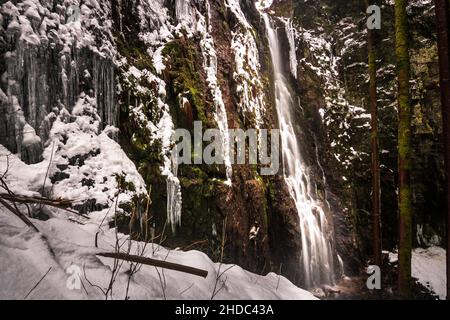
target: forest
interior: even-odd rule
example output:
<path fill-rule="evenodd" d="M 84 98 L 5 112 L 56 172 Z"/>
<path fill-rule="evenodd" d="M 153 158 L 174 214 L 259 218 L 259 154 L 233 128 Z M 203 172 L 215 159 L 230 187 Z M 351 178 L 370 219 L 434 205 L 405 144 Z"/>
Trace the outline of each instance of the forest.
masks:
<path fill-rule="evenodd" d="M 0 300 L 445 300 L 450 298 L 450 171 L 450 0 L 0 0 Z M 184 306 L 178 305 L 180 314 L 208 314 L 213 308 Z M 275 312 L 263 304 L 255 309 Z"/>

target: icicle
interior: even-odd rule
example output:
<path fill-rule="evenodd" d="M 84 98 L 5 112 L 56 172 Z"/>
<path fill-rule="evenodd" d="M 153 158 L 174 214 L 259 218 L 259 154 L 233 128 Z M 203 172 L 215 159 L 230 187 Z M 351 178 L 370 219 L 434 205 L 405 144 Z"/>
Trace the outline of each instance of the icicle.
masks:
<path fill-rule="evenodd" d="M 169 106 L 160 99 L 158 99 L 158 104 L 162 113 L 162 117 L 156 127 L 150 123 L 150 126 L 157 130 L 152 139 L 158 139 L 161 141 L 162 155 L 164 160 L 164 164 L 161 168 L 161 174 L 166 177 L 167 203 L 167 222 L 171 227 L 173 233 L 175 233 L 177 226 L 181 225 L 182 201 L 181 185 L 177 176 L 178 172 L 177 152 L 176 145 L 172 147 L 172 139 L 174 127 L 173 121 L 169 111 Z M 164 87 L 164 83 L 161 80 L 160 85 Z"/>
<path fill-rule="evenodd" d="M 188 29 L 195 25 L 196 21 L 195 8 L 191 6 L 191 4 L 189 0 L 175 0 L 175 13 L 177 21 L 184 27 Z"/>
<path fill-rule="evenodd" d="M 222 136 L 223 152 L 223 156 L 226 169 L 226 175 L 227 179 L 226 184 L 231 185 L 232 175 L 232 168 L 230 154 L 230 141 L 228 131 L 228 119 L 220 88 L 217 82 L 217 58 L 213 39 L 211 35 L 211 25 L 207 23 L 204 17 L 201 17 L 198 26 L 199 31 L 203 34 L 203 38 L 200 43 L 204 62 L 204 66 L 207 76 L 207 81 L 214 100 L 215 108 L 214 117 Z M 206 4 L 208 21 L 210 21 L 210 5 L 208 0 L 206 2 Z"/>
<path fill-rule="evenodd" d="M 139 106 L 135 107 L 133 111 L 138 118 L 144 118 L 149 131 L 152 132 L 151 141 L 157 140 L 161 141 L 161 153 L 164 164 L 160 167 L 161 175 L 166 177 L 167 203 L 167 222 L 171 227 L 172 232 L 176 233 L 176 227 L 181 225 L 182 205 L 182 197 L 180 181 L 177 176 L 178 169 L 176 160 L 172 156 L 174 151 L 172 138 L 174 130 L 174 125 L 173 120 L 170 114 L 170 108 L 164 101 L 166 94 L 165 82 L 158 77 L 165 68 L 162 52 L 167 42 L 171 40 L 181 29 L 187 30 L 188 36 L 192 35 L 192 31 L 196 24 L 196 12 L 191 0 L 175 0 L 175 15 L 177 26 L 172 25 L 167 6 L 165 0 L 154 0 L 150 1 L 143 1 L 138 5 L 138 10 L 140 21 L 140 32 L 139 37 L 149 48 L 149 52 L 153 58 L 156 75 L 146 71 L 149 82 L 158 84 L 157 104 L 157 108 L 161 116 L 158 122 L 154 124 L 150 120 L 143 116 Z M 142 76 L 140 71 L 135 68 L 132 72 L 137 73 L 137 78 Z"/>
<path fill-rule="evenodd" d="M 101 129 L 108 125 L 117 126 L 117 112 L 114 101 L 114 67 L 110 62 L 99 56 L 94 55 L 93 72 L 93 85 L 96 98 L 97 109 L 102 121 Z"/>
<path fill-rule="evenodd" d="M 286 34 L 288 39 L 290 49 L 289 51 L 290 63 L 290 67 L 292 75 L 296 78 L 297 78 L 298 63 L 297 58 L 296 52 L 295 35 L 295 30 L 290 19 L 282 19 L 285 25 Z"/>
<path fill-rule="evenodd" d="M 173 157 L 171 159 L 172 168 L 171 171 L 167 176 L 167 219 L 168 223 L 171 227 L 172 232 L 175 233 L 176 231 L 176 226 L 181 226 L 181 219 L 182 199 L 180 182 L 177 176 L 178 168 L 177 159 Z M 176 154 L 176 146 L 174 152 L 173 154 Z"/>
<path fill-rule="evenodd" d="M 258 130 L 263 123 L 262 118 L 266 108 L 263 91 L 263 87 L 260 74 L 261 68 L 259 61 L 259 53 L 254 34 L 255 31 L 246 18 L 240 6 L 240 0 L 226 0 L 225 3 L 238 20 L 240 25 L 237 31 L 232 32 L 233 37 L 231 46 L 234 52 L 235 60 L 235 70 L 233 77 L 238 84 L 237 91 L 240 98 L 238 105 L 245 119 L 246 113 L 252 113 L 255 118 L 255 126 Z"/>

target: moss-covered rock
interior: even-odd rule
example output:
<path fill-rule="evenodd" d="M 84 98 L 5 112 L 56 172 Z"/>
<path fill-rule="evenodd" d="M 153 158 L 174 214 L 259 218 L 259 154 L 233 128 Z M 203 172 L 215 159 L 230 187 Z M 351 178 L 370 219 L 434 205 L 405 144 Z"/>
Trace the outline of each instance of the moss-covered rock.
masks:
<path fill-rule="evenodd" d="M 188 128 L 192 128 L 192 120 L 197 120 L 202 121 L 204 126 L 209 127 L 215 127 L 211 113 L 214 109 L 210 99 L 208 99 L 208 94 L 209 90 L 206 83 L 202 65 L 200 49 L 197 43 L 185 37 L 181 37 L 166 44 L 162 53 L 166 58 L 166 66 L 165 75 L 168 85 L 168 93 L 172 108 L 172 112 L 176 119 L 177 124 L 182 127 Z M 188 108 L 179 108 L 182 98 L 186 98 L 189 102 Z"/>

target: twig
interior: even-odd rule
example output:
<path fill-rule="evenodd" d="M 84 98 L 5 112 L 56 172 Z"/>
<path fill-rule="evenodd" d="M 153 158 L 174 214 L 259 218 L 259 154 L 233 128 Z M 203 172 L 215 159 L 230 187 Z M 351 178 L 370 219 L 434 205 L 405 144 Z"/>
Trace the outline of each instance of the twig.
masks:
<path fill-rule="evenodd" d="M 6 177 L 7 173 L 8 173 L 10 164 L 9 162 L 9 158 L 11 154 L 5 154 L 7 155 L 2 155 L 0 156 L 5 156 L 6 158 L 6 167 L 5 171 L 2 175 L 1 178 L 2 178 Z"/>
<path fill-rule="evenodd" d="M 280 263 L 280 265 L 278 275 L 278 279 L 277 283 L 276 290 L 278 290 L 281 276 L 282 267 L 282 263 Z"/>
<path fill-rule="evenodd" d="M 220 272 L 221 266 L 222 268 L 222 262 L 219 266 L 219 268 L 217 274 L 214 289 L 211 298 L 212 301 L 216 295 L 224 288 L 227 280 L 227 277 L 225 277 L 225 280 L 221 280 L 222 276 L 227 272 L 234 267 L 236 266 L 234 265 L 232 265 L 226 269 L 222 272 Z M 221 286 L 218 290 L 217 288 L 217 285 L 220 280 L 221 282 Z"/>
<path fill-rule="evenodd" d="M 98 237 L 99 231 L 97 231 L 95 235 L 95 247 L 98 248 Z"/>
<path fill-rule="evenodd" d="M 21 219 L 27 226 L 31 227 L 34 231 L 39 232 L 39 231 L 35 225 L 23 214 L 19 211 L 18 211 L 10 205 L 6 201 L 1 198 L 0 199 L 0 203 L 4 206 L 15 215 Z"/>
<path fill-rule="evenodd" d="M 227 216 L 225 216 L 222 227 L 221 252 L 220 250 L 220 262 L 218 270 L 216 273 L 215 283 L 214 286 L 211 298 L 212 301 L 214 298 L 223 288 L 227 279 L 226 278 L 224 283 L 223 280 L 222 283 L 221 287 L 217 291 L 217 286 L 220 280 L 221 280 L 221 276 L 227 271 L 233 267 L 228 268 L 223 272 L 221 273 L 220 271 L 222 267 L 223 263 L 224 249 L 226 241 L 226 234 Z"/>
<path fill-rule="evenodd" d="M 197 245 L 206 243 L 209 241 L 207 240 L 200 240 L 181 248 L 181 250 L 186 251 L 191 248 Z"/>
<path fill-rule="evenodd" d="M 157 267 L 155 267 L 155 269 L 158 275 L 162 291 L 164 300 L 168 300 L 166 298 L 165 290 L 166 292 L 166 287 L 165 282 L 163 282 L 161 275 Z"/>
<path fill-rule="evenodd" d="M 81 278 L 80 280 L 81 284 L 87 296 L 89 296 L 89 294 Z"/>
<path fill-rule="evenodd" d="M 0 179 L 0 181 L 2 185 L 3 189 L 5 189 L 10 196 L 14 196 L 14 194 L 9 188 L 7 184 L 3 178 L 2 176 Z M 11 201 L 16 211 L 20 212 L 20 211 L 16 204 L 14 200 Z"/>
<path fill-rule="evenodd" d="M 86 224 L 82 222 L 71 218 L 68 218 L 69 221 L 76 223 L 80 225 L 84 225 Z"/>
<path fill-rule="evenodd" d="M 222 228 L 222 234 L 221 249 L 221 253 L 220 260 L 221 264 L 223 262 L 224 250 L 225 245 L 226 241 L 226 234 L 227 220 L 227 216 L 225 216 L 225 217 Z"/>
<path fill-rule="evenodd" d="M 124 261 L 122 261 L 119 266 L 119 260 L 116 258 L 114 258 L 113 267 L 112 269 L 110 281 L 107 289 L 106 290 L 105 297 L 106 301 L 108 298 L 108 294 L 109 292 L 112 300 L 113 298 L 113 288 L 116 278 L 117 274 L 119 273 Z M 115 243 L 114 252 L 119 254 L 121 246 L 125 243 L 125 240 L 120 246 L 119 242 L 118 231 L 117 216 L 117 212 L 118 202 L 119 196 L 122 190 L 119 184 L 118 187 L 118 191 L 114 207 L 115 239 Z"/>
<path fill-rule="evenodd" d="M 105 290 L 98 285 L 91 283 L 92 282 L 88 279 L 85 268 L 85 264 L 83 264 L 83 273 L 86 280 L 90 286 L 98 289 L 105 295 L 106 295 Z"/>
<path fill-rule="evenodd" d="M 31 289 L 24 298 L 24 300 L 29 296 L 36 287 L 40 284 L 50 271 L 52 268 L 51 266 L 47 271 L 37 283 Z"/>
<path fill-rule="evenodd" d="M 53 141 L 50 160 L 49 162 L 49 166 L 48 164 L 46 172 L 44 179 L 41 191 L 42 198 L 44 196 L 44 192 L 46 181 L 50 168 L 51 165 L 53 160 L 53 155 L 54 151 L 55 141 Z M 41 209 L 42 207 L 42 203 L 40 207 Z"/>
<path fill-rule="evenodd" d="M 144 235 L 144 239 L 145 241 L 142 249 L 138 242 L 136 252 L 137 256 L 143 256 L 145 252 L 146 248 L 148 244 L 148 225 L 150 218 L 148 218 L 148 215 L 151 202 L 151 184 L 148 191 L 148 197 L 146 206 L 144 214 L 144 226 L 142 216 L 140 219 L 140 228 L 141 228 L 140 232 L 142 233 L 142 228 L 145 228 Z M 125 296 L 125 300 L 128 300 L 129 298 L 128 294 L 129 292 L 131 280 L 134 275 L 141 270 L 142 264 L 130 262 L 128 277 Z M 130 233 L 127 253 L 130 254 L 132 247 L 132 235 L 133 237 L 132 229 L 132 225 L 130 222 L 129 229 L 129 233 Z"/>
<path fill-rule="evenodd" d="M 182 295 L 193 287 L 194 283 L 192 283 L 192 284 L 182 291 L 181 290 L 180 295 Z"/>

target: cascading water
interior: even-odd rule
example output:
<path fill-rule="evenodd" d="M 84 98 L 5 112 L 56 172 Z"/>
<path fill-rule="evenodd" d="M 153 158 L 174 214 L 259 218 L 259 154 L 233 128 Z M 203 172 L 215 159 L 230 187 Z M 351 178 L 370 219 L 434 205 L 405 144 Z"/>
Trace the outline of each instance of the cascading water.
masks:
<path fill-rule="evenodd" d="M 274 72 L 276 107 L 281 136 L 284 177 L 295 203 L 300 219 L 301 238 L 302 242 L 301 262 L 306 286 L 311 287 L 324 283 L 334 283 L 334 275 L 333 257 L 329 235 L 330 229 L 323 209 L 315 197 L 308 168 L 303 160 L 298 139 L 294 129 L 295 125 L 294 110 L 295 106 L 294 99 L 289 89 L 288 83 L 284 73 L 279 39 L 270 17 L 267 13 L 261 11 L 261 15 L 264 20 L 268 37 Z"/>

